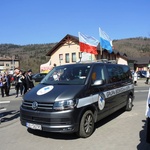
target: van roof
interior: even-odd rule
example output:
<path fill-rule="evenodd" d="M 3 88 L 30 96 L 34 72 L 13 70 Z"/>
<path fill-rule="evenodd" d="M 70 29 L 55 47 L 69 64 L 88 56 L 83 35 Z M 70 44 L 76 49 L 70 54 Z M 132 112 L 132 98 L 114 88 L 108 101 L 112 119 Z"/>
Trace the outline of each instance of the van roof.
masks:
<path fill-rule="evenodd" d="M 100 60 L 96 60 L 92 61 L 93 60 L 85 61 L 80 61 L 77 63 L 95 63 L 99 62 L 104 63 L 108 63 L 117 64 L 116 60 L 112 60 L 104 59 L 98 59 Z"/>

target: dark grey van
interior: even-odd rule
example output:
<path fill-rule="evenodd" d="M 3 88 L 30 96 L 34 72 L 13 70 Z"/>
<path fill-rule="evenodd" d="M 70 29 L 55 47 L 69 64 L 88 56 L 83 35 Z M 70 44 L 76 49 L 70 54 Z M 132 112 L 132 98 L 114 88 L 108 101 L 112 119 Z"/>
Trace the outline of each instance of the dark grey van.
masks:
<path fill-rule="evenodd" d="M 20 108 L 20 116 L 21 124 L 31 129 L 46 131 L 50 132 L 71 133 L 76 132 L 78 136 L 84 138 L 88 137 L 93 133 L 94 129 L 94 124 L 98 121 L 107 116 L 122 108 L 128 111 L 132 110 L 134 95 L 134 87 L 129 67 L 125 65 L 112 64 L 110 63 L 93 62 L 91 63 L 81 63 L 64 65 L 55 67 L 52 71 L 50 71 L 42 81 L 30 91 L 24 95 L 23 102 Z"/>

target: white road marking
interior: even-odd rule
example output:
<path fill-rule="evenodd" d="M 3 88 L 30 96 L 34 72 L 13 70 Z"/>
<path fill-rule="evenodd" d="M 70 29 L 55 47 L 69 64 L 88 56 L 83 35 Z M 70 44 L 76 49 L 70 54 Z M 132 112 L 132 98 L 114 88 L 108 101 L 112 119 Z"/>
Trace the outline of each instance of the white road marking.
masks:
<path fill-rule="evenodd" d="M 136 93 L 141 92 L 148 92 L 150 90 L 135 90 L 134 92 Z"/>

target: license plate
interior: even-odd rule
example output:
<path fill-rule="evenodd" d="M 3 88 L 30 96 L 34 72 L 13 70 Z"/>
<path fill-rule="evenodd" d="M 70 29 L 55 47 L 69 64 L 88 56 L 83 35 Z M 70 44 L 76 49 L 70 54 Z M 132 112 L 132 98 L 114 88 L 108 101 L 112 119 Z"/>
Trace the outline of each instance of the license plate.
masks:
<path fill-rule="evenodd" d="M 31 123 L 26 123 L 26 127 L 31 128 L 31 129 L 42 130 L 42 126 L 40 125 L 35 124 Z"/>

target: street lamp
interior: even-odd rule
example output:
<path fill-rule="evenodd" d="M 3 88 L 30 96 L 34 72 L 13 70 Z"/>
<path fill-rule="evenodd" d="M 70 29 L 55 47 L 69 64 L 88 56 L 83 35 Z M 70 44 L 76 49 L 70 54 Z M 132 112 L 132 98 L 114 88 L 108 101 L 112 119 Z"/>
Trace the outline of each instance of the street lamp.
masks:
<path fill-rule="evenodd" d="M 15 66 L 15 62 L 14 59 L 15 61 L 15 56 L 12 56 L 12 63 L 13 73 L 14 73 Z"/>

